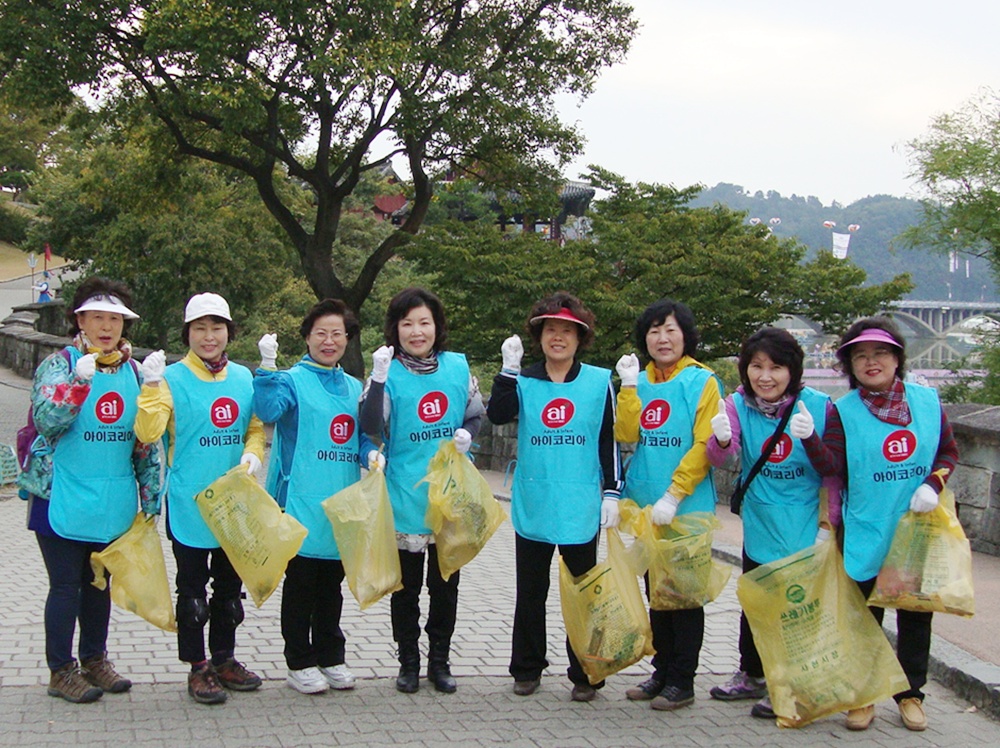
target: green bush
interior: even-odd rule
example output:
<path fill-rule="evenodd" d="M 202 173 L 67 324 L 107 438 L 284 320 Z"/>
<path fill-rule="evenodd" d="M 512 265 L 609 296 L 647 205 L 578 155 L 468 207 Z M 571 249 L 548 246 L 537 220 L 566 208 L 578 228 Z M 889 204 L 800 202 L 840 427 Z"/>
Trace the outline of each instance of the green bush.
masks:
<path fill-rule="evenodd" d="M 8 204 L 0 204 L 0 240 L 19 245 L 25 241 L 28 228 L 33 220 L 30 216 L 15 208 L 8 207 Z"/>

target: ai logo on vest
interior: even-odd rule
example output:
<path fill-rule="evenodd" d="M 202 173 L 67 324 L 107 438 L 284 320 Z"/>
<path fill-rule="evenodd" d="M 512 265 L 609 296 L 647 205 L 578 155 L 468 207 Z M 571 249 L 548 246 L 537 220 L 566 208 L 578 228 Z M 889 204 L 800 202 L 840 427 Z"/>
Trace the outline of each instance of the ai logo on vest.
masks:
<path fill-rule="evenodd" d="M 883 455 L 888 462 L 896 463 L 903 462 L 909 459 L 914 453 L 917 446 L 917 442 L 915 434 L 905 429 L 900 429 L 890 434 L 883 443 L 882 450 Z"/>
<path fill-rule="evenodd" d="M 104 424 L 112 424 L 118 421 L 124 413 L 124 400 L 117 392 L 107 392 L 98 399 L 95 406 L 95 415 L 100 422 Z"/>
<path fill-rule="evenodd" d="M 330 426 L 330 434 L 332 441 L 336 444 L 341 445 L 350 440 L 353 435 L 355 428 L 355 422 L 353 418 L 346 414 L 340 414 L 332 419 Z"/>
<path fill-rule="evenodd" d="M 560 428 L 565 426 L 570 422 L 573 417 L 575 410 L 573 403 L 569 400 L 565 398 L 556 398 L 551 401 L 542 409 L 541 418 L 544 425 L 549 428 Z"/>
<path fill-rule="evenodd" d="M 418 403 L 418 416 L 421 421 L 425 423 L 432 424 L 442 419 L 448 408 L 448 398 L 443 392 L 437 391 L 433 391 L 423 396 Z"/>
<path fill-rule="evenodd" d="M 654 399 L 647 404 L 643 410 L 640 417 L 642 428 L 648 430 L 658 429 L 666 423 L 670 414 L 670 407 L 666 400 L 660 399 Z"/>
<path fill-rule="evenodd" d="M 233 425 L 239 417 L 239 406 L 236 401 L 231 398 L 225 397 L 221 397 L 212 403 L 210 414 L 211 420 L 215 427 L 220 428 L 226 428 Z"/>
<path fill-rule="evenodd" d="M 780 463 L 787 459 L 791 453 L 793 448 L 793 442 L 788 434 L 782 434 L 777 443 L 774 449 L 768 458 L 768 463 Z M 761 448 L 761 453 L 763 453 L 766 443 Z"/>

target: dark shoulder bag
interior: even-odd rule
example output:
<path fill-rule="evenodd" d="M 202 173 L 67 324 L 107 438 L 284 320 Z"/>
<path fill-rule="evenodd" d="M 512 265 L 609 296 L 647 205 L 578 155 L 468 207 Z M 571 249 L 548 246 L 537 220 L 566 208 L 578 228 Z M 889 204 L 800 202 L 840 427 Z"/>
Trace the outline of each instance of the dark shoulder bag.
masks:
<path fill-rule="evenodd" d="M 787 408 L 778 425 L 766 444 L 760 456 L 752 467 L 745 481 L 738 477 L 734 486 L 730 499 L 730 508 L 732 513 L 739 515 L 744 496 L 750 484 L 762 468 L 771 455 L 785 429 L 795 407 L 797 396 Z"/>

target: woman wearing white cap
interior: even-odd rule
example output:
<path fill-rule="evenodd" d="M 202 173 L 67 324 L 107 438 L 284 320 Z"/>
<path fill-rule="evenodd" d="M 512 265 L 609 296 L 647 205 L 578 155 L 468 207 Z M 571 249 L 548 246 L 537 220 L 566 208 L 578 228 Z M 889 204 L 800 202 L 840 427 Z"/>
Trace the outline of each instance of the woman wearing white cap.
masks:
<path fill-rule="evenodd" d="M 243 691 L 258 689 L 262 680 L 234 658 L 235 633 L 244 616 L 240 579 L 194 503 L 194 496 L 236 464 L 245 464 L 251 476 L 261 468 L 264 442 L 263 424 L 252 413 L 252 373 L 245 367 L 229 362 L 224 349 L 236 333 L 227 301 L 216 293 L 204 293 L 193 296 L 186 305 L 181 340 L 191 348 L 182 360 L 166 368 L 163 350 L 148 355 L 142 365 L 145 382 L 138 400 L 139 414 L 134 428 L 139 439 L 150 444 L 163 437 L 167 453 L 167 529 L 177 564 L 177 610 L 179 659 L 192 665 L 188 680 L 188 692 L 198 703 L 222 703 L 227 699 L 225 689 Z M 207 660 L 203 629 L 208 622 L 209 628 Z M 206 599 L 208 579 L 212 579 L 212 600 Z"/>
<path fill-rule="evenodd" d="M 844 567 L 866 597 L 871 593 L 899 520 L 907 511 L 928 512 L 938 505 L 940 493 L 958 461 L 958 451 L 952 430 L 934 389 L 905 382 L 905 342 L 896 325 L 885 317 L 868 317 L 855 322 L 842 337 L 836 354 L 849 381 L 850 391 L 836 402 L 836 407 L 828 419 L 823 438 L 830 462 L 823 468 L 816 466 L 825 474 L 842 476 L 846 482 L 846 496 L 842 508 Z M 894 695 L 904 727 L 921 732 L 927 725 L 921 688 L 927 681 L 932 614 L 897 610 L 897 657 L 909 682 L 909 690 Z M 848 712 L 846 726 L 852 730 L 866 730 L 875 716 L 874 704 Z M 871 606 L 872 615 L 881 623 L 885 609 Z"/>
<path fill-rule="evenodd" d="M 406 288 L 389 301 L 384 328 L 385 344 L 373 353 L 373 371 L 365 390 L 360 416 L 362 430 L 373 438 L 384 440 L 387 450 L 386 478 L 393 511 L 404 588 L 391 595 L 391 620 L 400 666 L 395 688 L 407 694 L 418 690 L 420 662 L 419 641 L 420 597 L 425 570 L 430 603 L 425 629 L 429 640 L 427 676 L 438 692 L 451 693 L 458 688 L 449 665 L 450 644 L 456 621 L 460 572 L 454 572 L 446 582 L 441 576 L 433 537 L 425 521 L 428 502 L 428 485 L 422 481 L 442 439 L 452 438 L 458 451 L 467 452 L 480 425 L 484 410 L 476 381 L 463 354 L 446 351 L 447 329 L 443 304 L 436 295 L 422 288 Z"/>
<path fill-rule="evenodd" d="M 74 337 L 71 345 L 45 359 L 36 369 L 32 390 L 32 415 L 37 434 L 18 480 L 22 496 L 30 500 L 28 528 L 35 532 L 50 580 L 45 610 L 46 658 L 51 674 L 47 693 L 77 703 L 96 701 L 105 692 L 127 692 L 132 683 L 114 670 L 106 651 L 110 611 L 110 586 L 101 591 L 92 585 L 91 552 L 101 550 L 128 530 L 139 508 L 149 516 L 159 514 L 160 468 L 157 450 L 136 441 L 133 429 L 140 376 L 124 333 L 138 315 L 130 309 L 130 293 L 122 283 L 92 276 L 79 285 L 67 314 Z M 79 665 L 71 653 L 77 620 L 79 624 Z"/>
<path fill-rule="evenodd" d="M 518 457 L 512 492 L 511 517 L 516 533 L 516 599 L 509 670 L 514 679 L 513 693 L 526 697 L 539 688 L 542 672 L 546 667 L 546 608 L 552 556 L 557 546 L 572 575 L 583 575 L 596 564 L 599 527 L 617 526 L 621 481 L 621 459 L 613 434 L 615 411 L 611 371 L 578 362 L 577 354 L 593 342 L 595 317 L 576 297 L 561 291 L 536 303 L 529 312 L 527 330 L 544 359 L 522 370 L 523 345 L 516 334 L 502 343 L 502 370 L 496 377 L 486 414 L 495 425 L 518 420 Z M 571 696 L 573 701 L 591 701 L 604 682 L 592 687 L 567 639 L 568 676 L 573 685 Z"/>

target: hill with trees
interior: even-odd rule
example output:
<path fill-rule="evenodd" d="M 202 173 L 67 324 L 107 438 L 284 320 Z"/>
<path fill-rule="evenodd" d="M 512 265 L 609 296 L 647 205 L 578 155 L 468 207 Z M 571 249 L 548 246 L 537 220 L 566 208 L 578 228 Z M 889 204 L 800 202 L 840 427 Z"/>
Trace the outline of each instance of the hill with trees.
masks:
<path fill-rule="evenodd" d="M 834 221 L 838 232 L 846 232 L 849 225 L 858 224 L 861 228 L 851 235 L 848 257 L 867 272 L 867 283 L 876 284 L 885 282 L 904 272 L 909 272 L 915 287 L 905 298 L 916 300 L 944 300 L 950 298 L 956 301 L 1000 301 L 996 278 L 987 259 L 961 255 L 956 272 L 950 272 L 950 261 L 946 250 L 907 246 L 899 237 L 905 230 L 921 223 L 922 211 L 919 201 L 885 195 L 868 196 L 845 206 L 835 203 L 825 206 L 817 197 L 783 196 L 776 192 L 749 191 L 738 185 L 721 183 L 703 191 L 690 202 L 691 206 L 710 206 L 717 203 L 734 210 L 747 212 L 748 220 L 756 217 L 766 224 L 773 218 L 780 218 L 780 223 L 772 227 L 778 238 L 793 237 L 808 247 L 806 259 L 812 259 L 820 249 L 831 249 L 831 230 L 823 226 L 825 221 Z M 968 277 L 965 271 L 968 258 Z"/>

